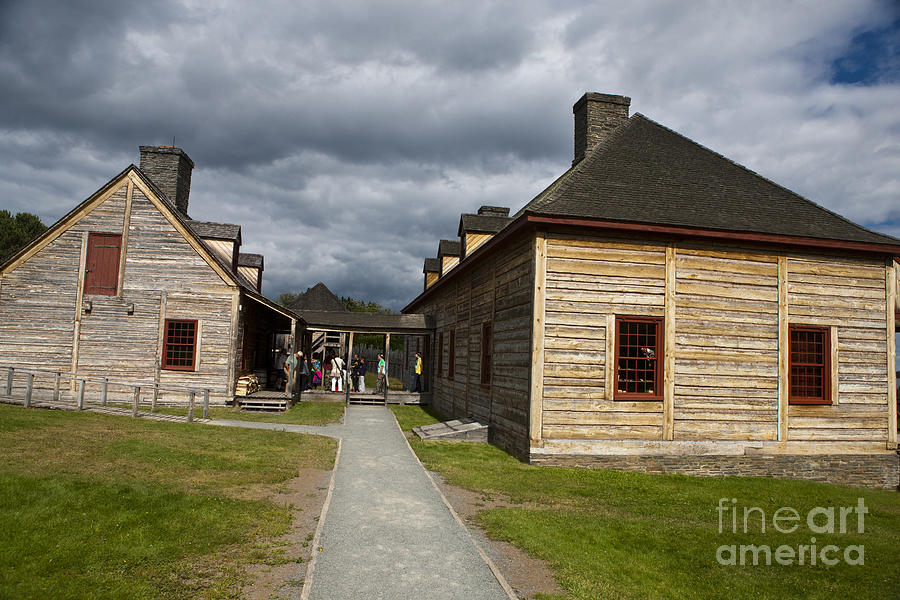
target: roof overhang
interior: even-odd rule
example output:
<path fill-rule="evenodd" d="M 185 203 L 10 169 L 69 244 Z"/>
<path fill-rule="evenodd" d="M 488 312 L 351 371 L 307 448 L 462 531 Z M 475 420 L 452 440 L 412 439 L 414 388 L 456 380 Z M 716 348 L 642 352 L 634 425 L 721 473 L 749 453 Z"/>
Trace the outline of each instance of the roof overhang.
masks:
<path fill-rule="evenodd" d="M 518 233 L 538 228 L 556 227 L 595 231 L 601 231 L 649 235 L 654 237 L 683 239 L 683 238 L 750 243 L 751 244 L 872 254 L 897 258 L 900 254 L 900 244 L 864 242 L 737 231 L 694 228 L 685 226 L 611 221 L 606 220 L 547 215 L 526 214 L 522 214 L 437 281 L 403 308 L 401 312 L 411 311 L 453 279 L 474 266 L 494 249 L 504 244 Z"/>
<path fill-rule="evenodd" d="M 309 330 L 368 333 L 383 334 L 389 333 L 396 334 L 430 334 L 434 329 L 434 321 L 433 317 L 420 314 L 408 314 L 394 315 L 375 313 L 354 312 L 302 311 L 301 315 Z"/>

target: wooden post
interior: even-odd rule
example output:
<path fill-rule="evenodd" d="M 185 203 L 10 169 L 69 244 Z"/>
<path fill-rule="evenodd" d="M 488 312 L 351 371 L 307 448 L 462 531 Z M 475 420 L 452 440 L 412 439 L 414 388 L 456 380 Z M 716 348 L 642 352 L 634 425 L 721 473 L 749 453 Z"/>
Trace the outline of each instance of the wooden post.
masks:
<path fill-rule="evenodd" d="M 84 409 L 84 399 L 85 379 L 78 379 L 77 404 L 77 408 L 79 411 Z"/>
<path fill-rule="evenodd" d="M 55 379 L 53 397 L 53 401 L 59 401 L 60 393 L 60 385 L 61 373 L 57 371 L 55 374 Z"/>
<path fill-rule="evenodd" d="M 26 389 L 24 405 L 26 409 L 31 407 L 32 394 L 33 388 L 33 381 L 34 375 L 31 373 L 26 373 Z"/>
<path fill-rule="evenodd" d="M 789 344 L 788 265 L 786 256 L 778 256 L 778 400 L 777 423 L 777 440 L 785 443 L 788 439 L 788 419 L 790 382 L 789 361 Z"/>
<path fill-rule="evenodd" d="M 191 391 L 189 394 L 188 420 L 188 422 L 193 422 L 194 416 L 195 392 Z"/>
<path fill-rule="evenodd" d="M 102 381 L 101 394 L 101 405 L 105 407 L 107 403 L 108 387 L 108 378 L 104 377 Z"/>
<path fill-rule="evenodd" d="M 391 333 L 385 333 L 385 351 L 383 357 L 385 361 L 385 369 L 384 390 L 383 390 L 385 405 L 388 403 L 389 373 L 390 340 Z"/>
<path fill-rule="evenodd" d="M 209 419 L 209 401 L 210 389 L 204 389 L 203 402 L 203 419 Z"/>
<path fill-rule="evenodd" d="M 141 386 L 134 386 L 133 397 L 133 407 L 132 416 L 137 417 L 139 413 L 139 405 L 141 390 Z"/>
<path fill-rule="evenodd" d="M 352 367 L 351 367 L 354 333 L 352 330 L 349 334 L 347 357 L 345 365 L 350 383 L 345 380 L 345 395 L 346 401 L 349 405 L 350 391 L 353 385 Z"/>
<path fill-rule="evenodd" d="M 529 428 L 530 446 L 535 447 L 542 447 L 543 388 L 545 328 L 544 330 L 546 304 L 545 299 L 546 271 L 546 257 L 547 239 L 544 232 L 537 232 L 535 240 L 534 273 L 535 280 L 533 297 L 531 337 L 531 371 L 529 417 Z"/>
<path fill-rule="evenodd" d="M 151 404 L 151 413 L 155 413 L 157 408 L 157 404 L 159 392 L 159 384 L 154 382 Z"/>
<path fill-rule="evenodd" d="M 897 448 L 897 386 L 896 363 L 896 343 L 895 339 L 896 327 L 896 314 L 895 309 L 897 302 L 897 273 L 892 260 L 888 260 L 886 270 L 886 292 L 887 364 L 888 386 L 887 394 L 888 404 L 888 433 L 887 448 L 893 450 Z"/>
<path fill-rule="evenodd" d="M 675 363 L 675 357 L 676 297 L 676 249 L 673 243 L 666 247 L 665 280 L 664 357 L 657 357 L 657 360 L 663 360 L 663 384 L 664 388 L 663 401 L 663 440 L 674 440 Z"/>
<path fill-rule="evenodd" d="M 7 377 L 5 395 L 8 396 L 12 396 L 12 388 L 14 372 L 14 367 L 7 367 Z"/>

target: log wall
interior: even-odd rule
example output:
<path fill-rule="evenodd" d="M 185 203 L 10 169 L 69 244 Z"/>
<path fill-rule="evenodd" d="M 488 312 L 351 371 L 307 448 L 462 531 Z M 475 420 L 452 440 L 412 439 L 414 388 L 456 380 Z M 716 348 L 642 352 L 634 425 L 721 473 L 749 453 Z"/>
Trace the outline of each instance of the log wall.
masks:
<path fill-rule="evenodd" d="M 229 287 L 130 179 L 126 175 L 119 186 L 95 201 L 54 239 L 23 262 L 4 273 L 0 287 L 0 363 L 23 369 L 53 370 L 80 377 L 106 377 L 116 380 L 211 388 L 214 403 L 230 400 L 229 364 L 232 359 L 232 305 L 236 290 Z M 123 235 L 124 266 L 121 284 L 115 296 L 81 295 L 83 250 L 88 232 L 123 233 L 127 221 L 127 235 Z M 165 318 L 198 319 L 198 360 L 195 372 L 160 370 L 162 324 Z M 110 387 L 110 396 L 131 394 L 122 388 Z M 88 393 L 99 391 L 99 385 L 87 386 Z"/>
<path fill-rule="evenodd" d="M 440 290 L 424 302 L 417 311 L 436 315 L 435 345 L 443 332 L 443 352 L 429 352 L 434 406 L 448 417 L 471 417 L 490 424 L 492 442 L 520 457 L 528 454 L 528 432 L 531 307 L 533 287 L 533 240 L 524 238 L 513 243 L 444 284 Z M 491 381 L 489 385 L 481 384 L 481 335 L 484 322 L 492 325 L 492 358 Z M 453 378 L 449 377 L 451 355 L 455 360 Z M 436 361 L 440 354 L 443 358 L 443 366 L 439 371 Z M 451 339 L 455 339 L 455 352 L 450 349 Z"/>
<path fill-rule="evenodd" d="M 886 315 L 895 302 L 887 294 L 885 260 L 746 248 L 721 244 L 648 242 L 550 232 L 546 237 L 543 341 L 533 347 L 541 348 L 543 377 L 536 391 L 540 394 L 539 428 L 532 430 L 532 450 L 540 449 L 540 457 L 553 452 L 607 452 L 626 440 L 629 453 L 716 453 L 716 442 L 730 454 L 749 446 L 760 448 L 786 443 L 800 453 L 817 452 L 816 447 L 845 452 L 888 448 L 889 441 L 889 352 Z M 666 390 L 664 401 L 616 401 L 612 390 L 615 316 L 664 316 L 667 343 Z M 800 406 L 787 404 L 787 379 L 779 376 L 779 357 L 787 358 L 787 325 L 829 326 L 832 339 L 833 404 L 829 406 Z M 779 315 L 786 319 L 780 334 Z"/>

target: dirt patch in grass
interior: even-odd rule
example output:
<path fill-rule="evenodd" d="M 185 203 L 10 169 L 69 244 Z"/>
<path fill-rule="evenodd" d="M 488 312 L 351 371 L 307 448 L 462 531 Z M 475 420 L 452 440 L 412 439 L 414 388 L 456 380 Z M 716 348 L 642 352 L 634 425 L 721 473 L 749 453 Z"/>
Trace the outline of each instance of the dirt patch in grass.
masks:
<path fill-rule="evenodd" d="M 247 600 L 263 600 L 286 599 L 298 596 L 303 585 L 307 566 L 312 554 L 312 541 L 323 506 L 332 472 L 319 469 L 306 468 L 299 471 L 299 476 L 286 482 L 273 492 L 263 498 L 292 511 L 292 525 L 287 533 L 277 538 L 260 542 L 253 552 L 258 552 L 260 560 L 247 566 L 246 576 L 249 581 L 242 589 L 241 597 Z"/>
<path fill-rule="evenodd" d="M 476 492 L 447 484 L 438 473 L 431 474 L 441 491 L 476 538 L 478 543 L 504 576 L 519 598 L 531 600 L 544 600 L 567 597 L 564 589 L 560 588 L 546 562 L 532 557 L 512 544 L 489 538 L 476 522 L 476 515 L 481 511 L 496 508 L 522 508 L 499 495 Z"/>

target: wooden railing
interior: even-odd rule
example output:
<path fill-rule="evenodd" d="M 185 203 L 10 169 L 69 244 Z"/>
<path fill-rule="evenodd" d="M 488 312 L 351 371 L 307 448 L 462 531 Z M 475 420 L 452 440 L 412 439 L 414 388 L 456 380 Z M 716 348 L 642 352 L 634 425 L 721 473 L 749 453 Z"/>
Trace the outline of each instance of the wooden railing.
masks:
<path fill-rule="evenodd" d="M 24 406 L 30 408 L 34 399 L 35 383 L 39 377 L 52 381 L 52 385 L 47 386 L 53 402 L 61 402 L 62 388 L 64 382 L 75 385 L 75 405 L 78 410 L 85 410 L 86 383 L 99 383 L 99 406 L 107 406 L 111 387 L 130 390 L 132 410 L 132 416 L 138 417 L 142 393 L 151 389 L 150 413 L 156 413 L 158 406 L 158 402 L 161 391 L 185 394 L 188 411 L 187 418 L 190 423 L 194 420 L 195 401 L 198 395 L 202 396 L 203 419 L 208 419 L 210 389 L 171 385 L 161 385 L 156 382 L 137 382 L 119 381 L 107 378 L 87 377 L 79 377 L 57 371 L 49 371 L 30 369 L 22 369 L 10 366 L 0 365 L 0 374 L 5 373 L 5 386 L 2 388 L 6 396 L 11 397 L 16 389 L 15 383 L 18 376 L 20 385 L 24 385 Z"/>

